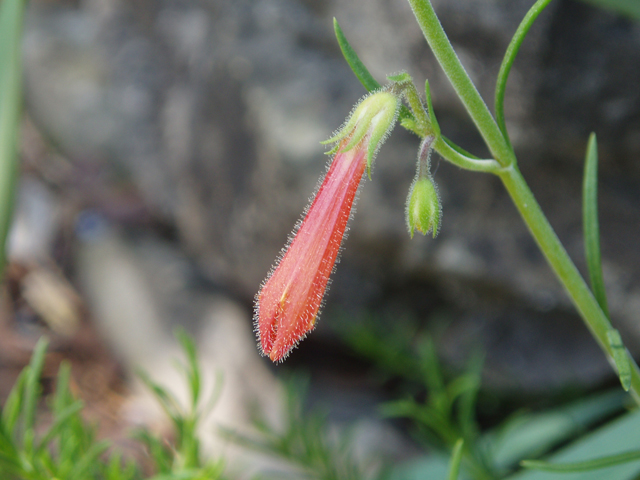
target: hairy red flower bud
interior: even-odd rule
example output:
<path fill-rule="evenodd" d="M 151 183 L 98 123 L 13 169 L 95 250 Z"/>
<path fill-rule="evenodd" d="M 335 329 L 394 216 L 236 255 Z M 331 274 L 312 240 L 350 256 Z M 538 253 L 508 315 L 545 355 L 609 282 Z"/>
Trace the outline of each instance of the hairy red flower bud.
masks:
<path fill-rule="evenodd" d="M 256 296 L 255 322 L 262 353 L 274 361 L 283 360 L 295 345 L 314 328 L 331 273 L 337 259 L 360 182 L 378 147 L 395 121 L 399 104 L 395 96 L 387 92 L 379 92 L 364 99 L 356 109 L 346 125 L 331 141 L 338 141 L 334 158 L 304 218 L 295 231 L 288 247 Z"/>

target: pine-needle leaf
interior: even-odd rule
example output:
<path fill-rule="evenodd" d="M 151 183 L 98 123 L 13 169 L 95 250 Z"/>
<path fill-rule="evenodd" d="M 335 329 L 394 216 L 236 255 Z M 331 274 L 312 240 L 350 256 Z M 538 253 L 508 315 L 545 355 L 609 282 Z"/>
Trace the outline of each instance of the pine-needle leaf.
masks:
<path fill-rule="evenodd" d="M 522 43 L 534 22 L 540 13 L 544 10 L 551 0 L 537 0 L 527 13 L 517 29 L 505 53 L 497 78 L 495 94 L 495 114 L 498 125 L 506 141 L 510 144 L 509 136 L 507 131 L 504 113 L 504 99 L 507 81 L 510 73 L 511 68 Z"/>
<path fill-rule="evenodd" d="M 543 470 L 553 472 L 582 472 L 604 468 L 634 461 L 640 460 L 640 451 L 630 451 L 614 455 L 594 459 L 582 462 L 566 463 L 552 463 L 543 461 L 525 460 L 521 462 L 521 466 L 525 468 Z"/>
<path fill-rule="evenodd" d="M 365 88 L 369 91 L 377 90 L 381 87 L 362 62 L 355 51 L 348 42 L 336 19 L 334 17 L 334 27 L 336 38 L 345 59 L 356 76 Z"/>
<path fill-rule="evenodd" d="M 462 457 L 463 451 L 464 441 L 461 437 L 460 439 L 458 439 L 453 448 L 452 453 L 449 472 L 448 476 L 448 480 L 457 480 L 460 468 Z"/>
<path fill-rule="evenodd" d="M 623 345 L 621 337 L 618 331 L 614 329 L 607 331 L 607 340 L 611 349 L 614 361 L 622 387 L 625 391 L 629 391 L 631 384 L 631 369 L 629 361 L 629 356 L 626 347 Z"/>
<path fill-rule="evenodd" d="M 43 336 L 38 341 L 35 347 L 29 367 L 29 372 L 26 377 L 25 384 L 24 403 L 22 409 L 22 418 L 25 431 L 34 427 L 37 403 L 40 393 L 40 378 L 43 367 L 48 344 L 48 340 Z"/>
<path fill-rule="evenodd" d="M 589 138 L 585 159 L 585 163 L 583 183 L 583 225 L 585 248 L 585 253 L 592 290 L 595 297 L 604 313 L 609 317 L 608 307 L 601 262 L 597 197 L 597 181 L 598 159 L 596 134 L 592 133 Z"/>
<path fill-rule="evenodd" d="M 640 21 L 640 3 L 636 0 L 583 0 L 586 2 L 620 14 L 637 21 Z"/>

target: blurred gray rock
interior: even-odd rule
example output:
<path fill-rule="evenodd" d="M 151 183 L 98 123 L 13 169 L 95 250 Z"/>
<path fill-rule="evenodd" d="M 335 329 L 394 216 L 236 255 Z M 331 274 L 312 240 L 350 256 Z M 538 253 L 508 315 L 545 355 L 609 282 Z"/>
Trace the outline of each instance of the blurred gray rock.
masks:
<path fill-rule="evenodd" d="M 249 301 L 303 210 L 326 162 L 320 142 L 339 126 L 364 91 L 345 64 L 333 37 L 331 18 L 337 16 L 348 38 L 377 78 L 405 68 L 421 85 L 428 77 L 443 133 L 480 156 L 486 151 L 431 54 L 405 0 L 354 0 L 350 2 L 301 0 L 164 0 L 150 1 L 85 0 L 72 7 L 49 2 L 31 1 L 25 40 L 26 93 L 29 110 L 39 125 L 76 161 L 99 158 L 127 171 L 156 213 L 176 225 L 186 253 L 197 260 L 205 275 Z M 640 152 L 640 25 L 581 3 L 565 0 L 556 2 L 539 18 L 514 65 L 507 91 L 506 114 L 523 172 L 572 256 L 582 265 L 580 202 L 581 165 L 588 133 L 596 129 L 601 147 L 601 210 L 605 267 L 614 318 L 633 349 L 639 352 L 640 254 L 636 241 L 640 232 L 640 168 L 635 160 Z M 424 285 L 401 306 L 410 314 L 425 313 L 442 304 L 458 310 L 461 318 L 479 317 L 490 346 L 512 348 L 549 311 L 571 332 L 580 327 L 568 300 L 542 258 L 497 179 L 458 170 L 434 161 L 445 210 L 439 238 L 409 240 L 404 224 L 404 202 L 413 174 L 418 139 L 398 130 L 380 152 L 372 182 L 365 182 L 329 303 L 369 309 L 408 283 Z M 531 1 L 443 0 L 433 2 L 462 60 L 486 100 L 490 102 L 502 54 Z M 610 372 L 602 357 L 590 354 L 587 384 L 599 381 Z M 552 342 L 539 345 L 536 356 L 564 347 Z M 539 367 L 534 355 L 522 370 Z M 569 373 L 554 377 L 553 385 L 568 379 Z M 505 328 L 522 334 L 501 337 Z M 424 293 L 425 285 L 434 285 L 435 293 Z M 579 344 L 592 346 L 588 336 Z"/>
<path fill-rule="evenodd" d="M 185 409 L 191 400 L 186 377 L 178 364 L 184 362 L 184 353 L 174 337 L 173 330 L 179 325 L 186 328 L 196 344 L 201 378 L 201 399 L 199 407 L 203 417 L 199 425 L 204 455 L 225 458 L 232 469 L 242 466 L 252 472 L 275 464 L 264 456 L 232 444 L 218 435 L 218 428 L 224 427 L 244 432 L 252 430 L 251 416 L 253 409 L 258 408 L 272 424 L 278 427 L 282 424 L 283 389 L 260 359 L 256 351 L 246 312 L 235 303 L 222 295 L 204 291 L 194 286 L 188 262 L 169 245 L 152 237 L 127 238 L 90 212 L 85 212 L 79 223 L 81 241 L 77 248 L 76 268 L 79 281 L 97 327 L 123 366 L 133 390 L 121 412 L 133 425 L 143 425 L 159 430 L 170 428 L 169 420 L 150 391 L 136 375 L 140 370 L 174 395 Z"/>

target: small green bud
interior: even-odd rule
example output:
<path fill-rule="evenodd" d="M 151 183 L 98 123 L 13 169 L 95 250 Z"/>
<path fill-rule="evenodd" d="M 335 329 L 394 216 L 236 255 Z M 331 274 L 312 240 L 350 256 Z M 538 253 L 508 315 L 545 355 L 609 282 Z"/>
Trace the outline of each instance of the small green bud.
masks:
<path fill-rule="evenodd" d="M 410 189 L 406 205 L 406 220 L 409 233 L 412 239 L 416 228 L 421 234 L 425 235 L 432 231 L 434 239 L 438 233 L 441 214 L 441 206 L 437 187 L 431 178 L 427 176 L 416 177 Z"/>
<path fill-rule="evenodd" d="M 341 141 L 348 138 L 348 143 L 341 150 L 345 152 L 353 148 L 365 139 L 367 147 L 367 170 L 370 177 L 370 168 L 377 151 L 395 124 L 400 106 L 400 101 L 396 95 L 386 90 L 381 90 L 364 97 L 354 109 L 345 125 L 331 138 L 320 143 L 327 144 Z M 332 155 L 340 147 L 336 146 L 327 153 Z"/>

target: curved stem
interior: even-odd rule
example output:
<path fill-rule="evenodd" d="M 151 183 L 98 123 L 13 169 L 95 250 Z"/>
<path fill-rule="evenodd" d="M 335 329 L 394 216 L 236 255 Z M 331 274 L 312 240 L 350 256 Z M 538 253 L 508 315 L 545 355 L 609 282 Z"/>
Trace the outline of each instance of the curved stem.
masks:
<path fill-rule="evenodd" d="M 442 27 L 429 0 L 408 0 L 415 16 L 425 37 L 441 66 L 477 127 L 492 154 L 501 166 L 508 166 L 515 162 L 515 157 L 512 150 L 504 139 L 501 131 L 492 116 L 488 108 L 462 65 Z"/>
<path fill-rule="evenodd" d="M 433 148 L 446 160 L 462 168 L 467 170 L 491 173 L 496 173 L 502 168 L 496 160 L 490 159 L 473 159 L 462 154 L 450 146 L 443 136 L 438 136 L 433 144 Z"/>
<path fill-rule="evenodd" d="M 611 365 L 615 368 L 612 348 L 607 338 L 607 333 L 612 327 L 608 319 L 559 240 L 529 188 L 516 165 L 503 169 L 497 172 L 535 240 L 555 273 L 563 285 L 581 316 L 605 353 Z M 631 384 L 630 391 L 636 402 L 640 405 L 640 371 L 634 359 L 626 352 L 631 368 Z"/>
<path fill-rule="evenodd" d="M 504 115 L 504 98 L 507 81 L 513 63 L 523 41 L 532 25 L 539 15 L 552 0 L 537 0 L 537 2 L 532 6 L 523 19 L 515 33 L 507 49 L 499 70 L 496 84 L 495 99 L 495 110 L 496 120 L 506 142 L 512 147 L 507 130 Z"/>

